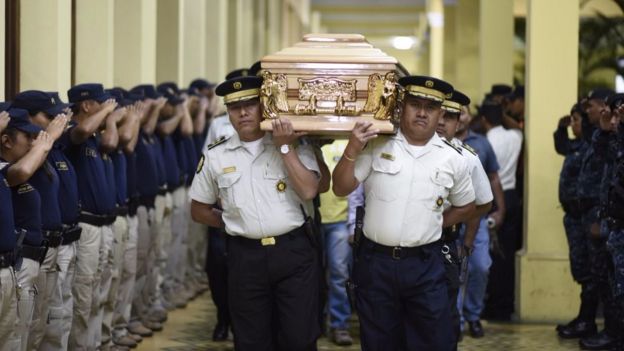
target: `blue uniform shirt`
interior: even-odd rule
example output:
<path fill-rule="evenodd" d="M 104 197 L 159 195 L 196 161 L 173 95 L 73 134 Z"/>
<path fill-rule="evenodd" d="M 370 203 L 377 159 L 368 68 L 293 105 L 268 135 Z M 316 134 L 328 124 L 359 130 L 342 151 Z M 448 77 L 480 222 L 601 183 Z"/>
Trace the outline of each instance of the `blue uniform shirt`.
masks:
<path fill-rule="evenodd" d="M 184 138 L 178 130 L 173 136 L 173 140 L 174 142 L 180 175 L 180 183 L 185 185 L 189 176 L 188 171 L 188 161 L 189 163 L 188 157 L 184 143 L 185 137 Z"/>
<path fill-rule="evenodd" d="M 125 154 L 120 149 L 110 154 L 112 160 L 114 171 L 114 180 L 116 191 L 116 201 L 117 205 L 122 206 L 126 206 L 128 202 L 127 179 L 127 162 Z"/>
<path fill-rule="evenodd" d="M 475 133 L 471 131 L 468 131 L 468 134 L 463 142 L 468 145 L 475 150 L 481 162 L 484 169 L 487 174 L 498 172 L 499 168 L 500 168 L 496 158 L 496 156 L 491 145 L 485 136 Z"/>
<path fill-rule="evenodd" d="M 59 204 L 59 196 L 60 184 L 59 177 L 57 173 L 50 163 L 47 160 L 33 175 L 29 180 L 29 183 L 36 189 L 40 196 L 41 202 L 41 228 L 44 230 L 60 230 L 62 226 L 61 212 Z"/>
<path fill-rule="evenodd" d="M 167 185 L 167 174 L 165 168 L 165 163 L 164 156 L 163 147 L 159 138 L 155 136 L 153 136 L 151 145 L 153 149 L 157 170 L 157 174 L 158 184 L 159 188 L 165 188 Z"/>
<path fill-rule="evenodd" d="M 77 223 L 80 212 L 80 201 L 78 191 L 77 177 L 75 169 L 73 165 L 64 153 L 65 150 L 72 145 L 70 140 L 69 129 L 57 140 L 48 155 L 47 160 L 55 169 L 59 178 L 60 187 L 59 192 L 59 205 L 61 213 L 61 218 L 63 223 L 69 225 Z"/>
<path fill-rule="evenodd" d="M 66 152 L 74 166 L 76 171 L 78 183 L 78 189 L 83 211 L 98 215 L 110 215 L 114 214 L 115 206 L 115 190 L 110 188 L 110 184 L 107 178 L 105 163 L 99 150 L 99 139 L 95 136 L 91 136 L 82 144 L 71 147 Z"/>
<path fill-rule="evenodd" d="M 139 196 L 149 197 L 153 197 L 157 195 L 159 188 L 158 168 L 155 153 L 154 138 L 141 132 L 135 149 L 136 159 L 136 177 L 142 180 L 136 183 L 137 192 Z"/>
<path fill-rule="evenodd" d="M 179 166 L 175 147 L 171 136 L 165 136 L 161 138 L 163 154 L 167 182 L 167 186 L 170 191 L 172 191 L 179 187 L 181 183 L 181 175 Z"/>
<path fill-rule="evenodd" d="M 127 168 L 126 169 L 126 178 L 127 194 L 129 199 L 132 199 L 138 197 L 137 182 L 137 156 L 135 151 L 131 153 L 126 153 L 125 155 Z"/>
<path fill-rule="evenodd" d="M 11 190 L 3 174 L 0 172 L 0 247 L 0 253 L 14 250 L 16 242 L 13 207 L 11 196 Z"/>
<path fill-rule="evenodd" d="M 190 137 L 188 137 L 183 139 L 183 143 L 184 147 L 187 157 L 188 162 L 187 163 L 187 186 L 191 185 L 194 175 L 196 171 L 199 158 L 197 157 L 197 153 L 194 140 Z"/>
<path fill-rule="evenodd" d="M 42 241 L 41 224 L 41 199 L 39 193 L 29 182 L 11 187 L 11 197 L 12 195 L 14 225 L 17 230 L 26 230 L 26 234 L 24 239 L 23 244 L 33 246 L 41 246 Z M 8 163 L 0 172 L 6 177 L 9 167 Z M 14 237 L 13 242 L 17 239 Z"/>
<path fill-rule="evenodd" d="M 107 186 L 106 189 L 112 194 L 113 207 L 117 207 L 117 197 L 116 176 L 113 161 L 111 155 L 102 153 L 102 158 L 104 162 L 104 166 Z"/>
<path fill-rule="evenodd" d="M 590 142 L 583 155 L 582 158 L 581 168 L 578 179 L 578 195 L 579 199 L 588 205 L 595 206 L 599 205 L 601 187 L 605 163 L 605 160 L 595 153 L 594 143 Z M 598 133 L 600 131 L 593 129 L 591 134 L 592 136 Z"/>

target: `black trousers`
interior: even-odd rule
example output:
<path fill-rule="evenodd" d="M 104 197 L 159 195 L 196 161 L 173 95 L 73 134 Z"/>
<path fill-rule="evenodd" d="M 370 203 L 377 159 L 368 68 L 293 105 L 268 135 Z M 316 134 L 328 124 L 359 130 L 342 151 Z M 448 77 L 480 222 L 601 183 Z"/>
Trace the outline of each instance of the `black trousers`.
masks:
<path fill-rule="evenodd" d="M 375 250 L 375 244 L 364 238 L 357 255 L 358 260 L 353 273 L 356 290 L 356 295 L 360 325 L 360 332 L 363 351 L 407 351 L 426 350 L 447 351 L 454 350 L 456 345 L 451 318 L 448 284 L 446 278 L 446 271 L 440 242 L 423 246 L 419 255 L 397 259 Z"/>
<path fill-rule="evenodd" d="M 460 316 L 457 306 L 457 301 L 460 288 L 460 282 L 461 264 L 456 242 L 443 242 L 443 250 L 445 270 L 449 300 L 452 331 L 452 340 L 454 341 L 455 345 L 454 349 L 457 350 L 457 345 L 461 333 Z"/>
<path fill-rule="evenodd" d="M 492 263 L 489 274 L 486 304 L 484 312 L 485 319 L 509 320 L 514 311 L 515 291 L 515 255 L 522 245 L 522 233 L 521 229 L 522 219 L 522 209 L 520 205 L 520 200 L 515 189 L 504 191 L 505 205 L 506 209 L 505 218 L 497 233 L 498 239 L 503 255 L 492 253 Z"/>
<path fill-rule="evenodd" d="M 278 236 L 274 245 L 262 246 L 259 240 L 252 240 L 239 237 L 230 237 L 228 244 L 228 282 L 229 304 L 235 337 L 234 342 L 236 351 L 316 351 L 316 339 L 321 335 L 318 321 L 319 287 L 319 272 L 318 255 L 311 240 L 301 228 L 287 234 Z"/>
<path fill-rule="evenodd" d="M 209 227 L 208 232 L 208 250 L 206 268 L 212 299 L 217 309 L 217 324 L 231 325 L 230 320 L 228 304 L 228 298 L 227 279 L 228 275 L 226 241 L 227 243 L 227 234 L 220 228 Z"/>

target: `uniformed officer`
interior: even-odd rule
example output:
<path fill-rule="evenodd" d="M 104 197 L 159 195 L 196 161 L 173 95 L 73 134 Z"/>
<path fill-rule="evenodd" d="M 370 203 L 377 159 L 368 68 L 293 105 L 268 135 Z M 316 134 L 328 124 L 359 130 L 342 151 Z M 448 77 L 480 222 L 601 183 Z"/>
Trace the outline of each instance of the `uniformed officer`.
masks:
<path fill-rule="evenodd" d="M 476 152 L 487 175 L 494 198 L 495 209 L 486 216 L 482 216 L 478 221 L 469 220 L 461 232 L 462 236 L 461 240 L 468 241 L 476 231 L 472 245 L 472 253 L 468 258 L 467 275 L 462 283 L 464 284 L 464 291 L 459 295 L 458 304 L 462 328 L 464 319 L 468 322 L 469 331 L 471 336 L 476 338 L 484 336 L 484 331 L 480 321 L 481 313 L 484 307 L 484 302 L 488 279 L 489 270 L 492 263 L 489 250 L 490 236 L 488 225 L 488 218 L 500 224 L 504 218 L 505 208 L 504 194 L 498 173 L 499 167 L 493 148 L 485 136 L 475 133 L 469 129 L 472 118 L 467 106 L 462 106 L 458 126 L 458 130 L 455 136 L 457 140 L 461 140 L 465 147 L 469 147 Z"/>
<path fill-rule="evenodd" d="M 49 302 L 55 290 L 58 272 L 57 268 L 58 250 L 62 240 L 63 230 L 62 214 L 60 204 L 60 177 L 49 158 L 51 150 L 46 161 L 42 165 L 33 175 L 29 182 L 38 192 L 41 198 L 41 205 L 42 233 L 47 250 L 45 259 L 41 263 L 39 275 L 36 281 L 38 292 L 38 302 L 35 306 L 32 319 L 32 324 L 28 341 L 28 349 L 38 349 L 44 336 L 45 327 L 49 318 Z M 66 115 L 62 115 L 65 105 L 56 106 L 56 102 L 44 91 L 23 91 L 15 96 L 12 107 L 25 109 L 28 113 L 30 121 L 47 132 L 53 140 L 57 140 L 63 133 L 68 120 Z M 45 110 L 50 110 L 52 117 L 59 115 L 52 124 Z"/>
<path fill-rule="evenodd" d="M 441 107 L 445 111 L 443 116 L 438 122 L 437 132 L 440 137 L 453 144 L 462 154 L 466 159 L 469 169 L 472 185 L 474 189 L 476 210 L 471 218 L 465 222 L 467 227 L 461 241 L 459 237 L 460 232 L 459 228 L 453 227 L 446 228 L 443 232 L 443 254 L 445 254 L 445 265 L 447 269 L 447 279 L 449 283 L 449 295 L 451 307 L 451 314 L 455 328 L 454 341 L 459 341 L 461 329 L 460 322 L 460 315 L 457 305 L 460 283 L 460 269 L 462 260 L 469 259 L 473 251 L 476 231 L 481 218 L 488 213 L 492 206 L 493 196 L 489 180 L 476 153 L 468 146 L 455 137 L 458 127 L 462 107 L 469 106 L 470 100 L 467 96 L 455 89 L 450 97 L 448 95 Z"/>
<path fill-rule="evenodd" d="M 16 258 L 16 247 L 14 217 L 11 192 L 11 189 L 2 172 L 0 172 L 0 223 L 3 223 L 0 227 L 0 349 L 5 350 L 16 350 L 20 349 L 20 336 L 17 332 L 15 326 L 18 320 L 17 313 L 17 308 L 16 283 L 14 277 L 13 265 Z M 8 107 L 8 103 L 2 103 L 0 109 L 0 135 L 2 135 L 10 120 L 9 114 L 4 110 Z"/>
<path fill-rule="evenodd" d="M 422 76 L 408 76 L 398 80 L 404 91 L 403 106 L 399 130 L 396 135 L 376 139 L 378 130 L 373 129 L 371 122 L 357 122 L 344 153 L 333 173 L 333 189 L 337 196 L 345 196 L 363 182 L 366 195 L 366 209 L 361 246 L 356 255 L 358 263 L 353 274 L 360 320 L 362 346 L 364 350 L 397 350 L 401 349 L 450 350 L 454 348 L 448 293 L 440 238 L 443 227 L 449 227 L 470 218 L 474 209 L 475 197 L 466 160 L 456 149 L 438 137 L 435 132 L 443 112 L 441 105 L 445 98 L 453 89 L 451 85 L 438 79 Z M 444 201 L 449 201 L 452 206 L 443 214 Z"/>
<path fill-rule="evenodd" d="M 96 342 L 98 331 L 101 331 L 100 305 L 102 292 L 101 285 L 102 272 L 108 265 L 109 244 L 113 235 L 111 226 L 115 219 L 115 192 L 109 189 L 110 183 L 106 173 L 105 154 L 117 147 L 117 117 L 113 112 L 118 104 L 104 90 L 101 84 L 88 83 L 75 86 L 68 90 L 69 101 L 73 104 L 73 119 L 80 125 L 89 125 L 72 138 L 72 145 L 65 151 L 75 168 L 77 175 L 79 193 L 82 207 L 79 220 L 82 231 L 81 236 L 76 245 L 77 259 L 74 283 L 72 287 L 74 299 L 74 313 L 70 335 L 69 348 L 83 350 Z M 88 130 L 92 134 L 85 134 Z M 105 128 L 107 133 L 102 132 Z"/>
<path fill-rule="evenodd" d="M 18 238 L 23 235 L 23 242 L 17 242 L 21 252 L 21 263 L 18 262 L 15 274 L 18 285 L 18 319 L 15 326 L 16 331 L 21 338 L 20 349 L 26 351 L 35 306 L 39 305 L 39 296 L 37 292 L 37 282 L 40 271 L 40 265 L 46 257 L 46 247 L 43 241 L 41 199 L 39 192 L 30 183 L 33 176 L 45 161 L 48 153 L 52 147 L 53 141 L 49 134 L 37 126 L 30 123 L 27 110 L 12 108 L 7 111 L 11 118 L 1 137 L 1 149 L 0 170 L 11 188 L 12 194 L 13 209 L 15 227 L 18 233 Z M 59 119 L 54 129 L 58 129 L 59 125 L 63 120 Z"/>
<path fill-rule="evenodd" d="M 587 281 L 592 277 L 589 269 L 588 252 L 589 239 L 583 228 L 581 217 L 583 210 L 577 194 L 578 182 L 582 159 L 589 145 L 587 141 L 583 139 L 582 122 L 584 112 L 579 105 L 575 104 L 568 116 L 564 116 L 559 120 L 558 127 L 554 134 L 554 142 L 557 153 L 565 157 L 560 174 L 559 189 L 559 200 L 565 213 L 563 221 L 569 248 L 569 258 L 572 277 L 582 288 L 580 308 L 578 315 L 574 320 L 566 325 L 557 325 L 557 331 L 559 336 L 563 338 L 573 338 L 595 332 L 595 326 L 588 331 L 581 324 L 594 324 L 589 322 L 593 317 L 588 310 L 588 305 L 591 305 L 584 293 L 587 288 Z M 570 140 L 568 136 L 568 127 L 571 127 L 575 139 Z"/>
<path fill-rule="evenodd" d="M 149 109 L 142 123 L 135 151 L 137 157 L 136 162 L 137 178 L 142 181 L 137 182 L 138 204 L 137 213 L 138 231 L 137 254 L 137 267 L 134 293 L 128 330 L 131 334 L 135 334 L 144 337 L 151 336 L 153 331 L 162 327 L 147 318 L 151 291 L 147 283 L 148 273 L 156 263 L 152 248 L 156 236 L 151 233 L 157 233 L 155 218 L 155 199 L 161 191 L 161 187 L 166 183 L 166 179 L 158 165 L 157 155 L 160 151 L 160 144 L 156 144 L 157 138 L 154 134 L 161 110 L 166 103 L 167 99 L 157 92 L 153 85 L 140 85 L 133 88 L 130 92 L 144 96 L 144 102 Z"/>
<path fill-rule="evenodd" d="M 304 145 L 293 145 L 302 134 L 293 131 L 292 124 L 286 119 L 274 120 L 272 136 L 259 129 L 262 113 L 259 101 L 259 90 L 263 79 L 256 77 L 239 77 L 226 81 L 217 87 L 216 94 L 224 97 L 232 124 L 237 133 L 212 145 L 199 164 L 190 193 L 192 201 L 191 212 L 194 220 L 216 227 L 224 227 L 229 236 L 228 249 L 228 297 L 237 350 L 316 350 L 316 340 L 320 333 L 317 316 L 318 306 L 318 258 L 314 248 L 316 238 L 306 227 L 311 221 L 303 219 L 311 208 L 310 200 L 318 194 L 319 170 L 312 148 Z M 223 208 L 222 212 L 213 208 L 219 200 Z"/>

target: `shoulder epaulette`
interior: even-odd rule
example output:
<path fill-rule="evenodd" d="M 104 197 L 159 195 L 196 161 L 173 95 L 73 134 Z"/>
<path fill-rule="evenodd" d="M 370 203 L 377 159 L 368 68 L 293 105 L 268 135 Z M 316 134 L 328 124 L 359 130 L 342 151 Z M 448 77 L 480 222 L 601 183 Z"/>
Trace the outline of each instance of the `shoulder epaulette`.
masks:
<path fill-rule="evenodd" d="M 471 153 L 475 155 L 476 156 L 478 156 L 477 152 L 469 145 L 465 143 L 462 143 L 462 147 L 467 150 Z"/>
<path fill-rule="evenodd" d="M 207 149 L 210 150 L 217 146 L 226 142 L 229 138 L 227 138 L 224 136 L 223 136 L 216 141 L 207 146 Z"/>
<path fill-rule="evenodd" d="M 454 145 L 446 139 L 445 138 L 441 138 L 444 143 L 456 151 L 461 155 L 462 154 L 462 150 Z"/>

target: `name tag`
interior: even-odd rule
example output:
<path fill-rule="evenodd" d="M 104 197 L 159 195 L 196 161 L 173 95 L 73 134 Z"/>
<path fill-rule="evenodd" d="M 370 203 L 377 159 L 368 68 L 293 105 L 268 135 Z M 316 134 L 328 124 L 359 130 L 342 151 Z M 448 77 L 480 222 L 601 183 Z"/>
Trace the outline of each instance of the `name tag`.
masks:
<path fill-rule="evenodd" d="M 381 153 L 381 158 L 387 159 L 388 160 L 393 161 L 395 160 L 395 156 L 388 153 Z"/>
<path fill-rule="evenodd" d="M 225 174 L 232 173 L 236 171 L 236 167 L 234 166 L 229 166 L 231 167 L 227 167 L 223 168 L 223 173 Z"/>
<path fill-rule="evenodd" d="M 62 161 L 59 161 L 55 163 L 58 171 L 68 171 L 68 167 L 66 162 Z"/>
<path fill-rule="evenodd" d="M 92 148 L 87 148 L 89 147 L 85 148 L 85 155 L 89 157 L 97 158 L 98 156 L 97 150 L 96 150 Z"/>

